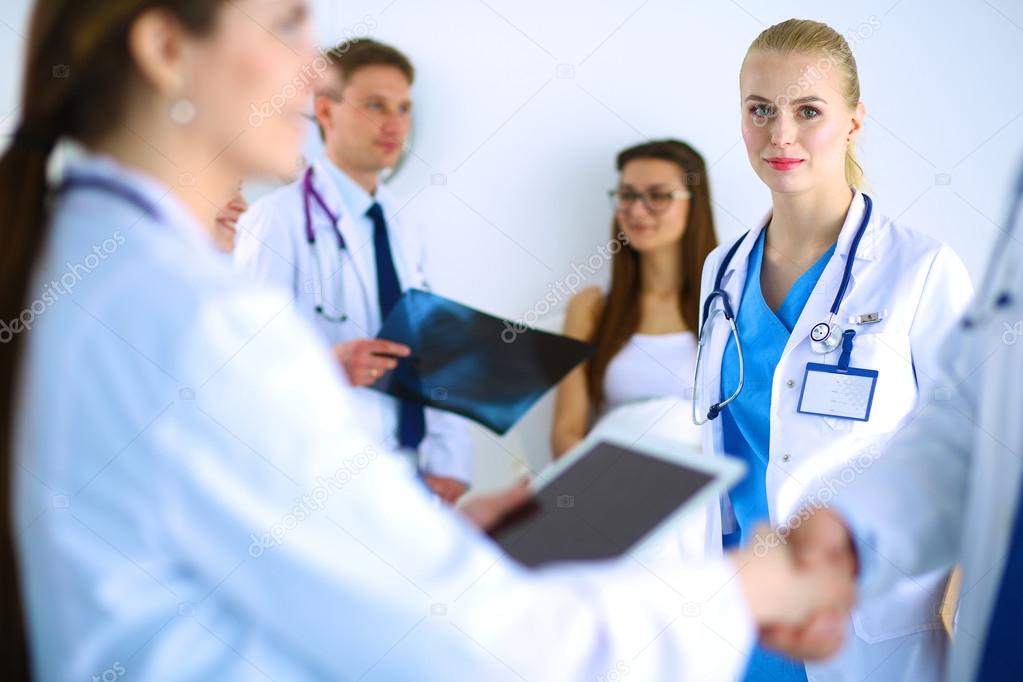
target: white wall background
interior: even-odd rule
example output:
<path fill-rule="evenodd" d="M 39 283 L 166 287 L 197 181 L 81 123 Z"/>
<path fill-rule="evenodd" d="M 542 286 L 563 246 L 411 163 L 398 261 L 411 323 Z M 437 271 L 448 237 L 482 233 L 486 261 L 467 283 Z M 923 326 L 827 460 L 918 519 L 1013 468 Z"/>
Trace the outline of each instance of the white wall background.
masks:
<path fill-rule="evenodd" d="M 1023 90 L 1020 85 L 1023 4 L 1015 0 L 865 0 L 843 3 L 773 0 L 430 0 L 318 0 L 318 37 L 324 45 L 366 33 L 402 48 L 417 65 L 415 133 L 412 154 L 390 184 L 410 208 L 432 216 L 434 289 L 474 306 L 514 319 L 544 308 L 537 303 L 607 241 L 611 214 L 604 193 L 614 182 L 613 158 L 617 150 L 648 138 L 671 136 L 686 140 L 702 151 L 708 163 L 720 239 L 733 239 L 758 221 L 769 205 L 769 195 L 748 166 L 739 131 L 738 68 L 749 42 L 766 26 L 790 17 L 823 20 L 853 40 L 868 116 L 860 144 L 861 159 L 880 211 L 953 245 L 978 281 L 992 241 L 1004 218 L 1011 181 L 1023 156 Z M 503 439 L 477 428 L 479 484 L 487 487 L 503 482 L 523 467 L 536 470 L 548 460 L 547 436 L 552 401 L 549 395 Z M 28 0 L 5 0 L 0 8 L 0 134 L 14 130 Z"/>

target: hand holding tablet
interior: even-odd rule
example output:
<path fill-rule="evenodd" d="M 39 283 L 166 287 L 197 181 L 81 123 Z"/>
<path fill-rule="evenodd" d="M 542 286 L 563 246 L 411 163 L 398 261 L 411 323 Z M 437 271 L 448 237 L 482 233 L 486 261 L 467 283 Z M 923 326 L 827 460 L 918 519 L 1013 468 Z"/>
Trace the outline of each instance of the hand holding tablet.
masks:
<path fill-rule="evenodd" d="M 526 505 L 505 519 L 490 534 L 506 552 L 529 567 L 560 561 L 608 559 L 622 555 L 670 527 L 673 520 L 687 511 L 711 503 L 740 477 L 745 468 L 742 462 L 729 458 L 709 458 L 702 456 L 696 448 L 669 440 L 644 438 L 639 445 L 635 434 L 626 429 L 605 429 L 588 438 L 540 474 L 533 483 L 533 497 Z"/>

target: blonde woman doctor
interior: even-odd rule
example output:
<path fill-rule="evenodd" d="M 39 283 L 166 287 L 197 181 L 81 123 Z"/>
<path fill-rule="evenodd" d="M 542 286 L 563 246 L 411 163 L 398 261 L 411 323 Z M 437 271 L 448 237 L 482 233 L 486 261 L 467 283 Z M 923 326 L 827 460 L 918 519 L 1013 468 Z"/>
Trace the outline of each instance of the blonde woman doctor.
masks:
<path fill-rule="evenodd" d="M 749 474 L 722 503 L 722 532 L 725 544 L 755 545 L 752 529 L 761 521 L 782 524 L 783 493 L 844 462 L 861 467 L 884 453 L 884 442 L 894 434 L 936 372 L 936 354 L 942 336 L 952 327 L 973 293 L 965 267 L 949 248 L 886 217 L 869 196 L 857 189 L 863 177 L 852 150 L 864 119 L 855 61 L 845 40 L 831 28 L 817 22 L 789 20 L 765 30 L 751 45 L 741 69 L 742 131 L 750 162 L 773 196 L 772 212 L 739 240 L 726 242 L 709 255 L 702 277 L 703 314 L 694 401 L 694 420 L 702 424 L 705 451 L 738 455 L 749 464 Z M 884 602 L 867 602 L 850 618 L 844 648 L 836 658 L 820 664 L 805 664 L 757 649 L 747 670 L 746 680 L 938 680 L 946 642 L 938 610 L 948 575 L 942 570 L 902 583 Z"/>

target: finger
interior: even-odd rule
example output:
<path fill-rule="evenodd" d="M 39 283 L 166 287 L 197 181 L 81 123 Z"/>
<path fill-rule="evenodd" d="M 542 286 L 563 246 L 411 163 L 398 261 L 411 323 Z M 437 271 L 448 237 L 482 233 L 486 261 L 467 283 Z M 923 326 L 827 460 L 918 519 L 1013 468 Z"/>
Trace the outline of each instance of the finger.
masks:
<path fill-rule="evenodd" d="M 402 357 L 407 357 L 412 352 L 408 346 L 395 342 L 382 339 L 372 339 L 367 341 L 366 345 L 370 352 L 377 354 L 381 354 Z"/>
<path fill-rule="evenodd" d="M 360 371 L 373 372 L 380 375 L 397 367 L 397 362 L 391 358 L 369 355 L 359 355 L 350 359 L 351 365 Z"/>
<path fill-rule="evenodd" d="M 810 660 L 817 660 L 830 657 L 839 650 L 844 639 L 847 622 L 845 618 L 833 613 L 825 613 L 815 617 L 799 632 L 794 649 L 801 659 Z"/>
<path fill-rule="evenodd" d="M 357 386 L 363 386 L 372 384 L 386 374 L 386 372 L 378 369 L 358 367 L 350 363 L 342 363 L 351 383 Z"/>
<path fill-rule="evenodd" d="M 499 494 L 497 500 L 498 506 L 502 514 L 507 513 L 520 507 L 530 499 L 531 493 L 528 480 L 524 480 L 517 483 L 508 489 Z"/>
<path fill-rule="evenodd" d="M 813 598 L 814 604 L 808 604 L 809 608 L 814 610 L 823 608 L 848 612 L 853 606 L 856 599 L 856 584 L 854 574 L 848 566 L 843 567 L 835 565 L 829 562 L 816 566 L 804 566 L 801 572 L 800 579 L 802 583 L 799 593 Z"/>
<path fill-rule="evenodd" d="M 792 656 L 792 652 L 798 641 L 798 629 L 791 626 L 768 626 L 761 629 L 760 634 L 760 641 L 766 647 L 786 654 Z"/>
<path fill-rule="evenodd" d="M 355 371 L 342 362 L 342 367 L 350 383 L 354 386 L 360 386 L 365 385 L 365 373 Z"/>

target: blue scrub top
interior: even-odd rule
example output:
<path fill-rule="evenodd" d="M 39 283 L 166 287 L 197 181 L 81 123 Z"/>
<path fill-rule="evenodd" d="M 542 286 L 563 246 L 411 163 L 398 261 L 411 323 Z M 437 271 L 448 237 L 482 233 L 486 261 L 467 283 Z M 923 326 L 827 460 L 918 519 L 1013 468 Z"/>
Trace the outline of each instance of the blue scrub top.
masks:
<path fill-rule="evenodd" d="M 834 245 L 794 283 L 777 311 L 773 311 L 764 298 L 761 286 L 761 274 L 766 229 L 761 232 L 749 257 L 749 266 L 736 321 L 742 344 L 745 366 L 745 379 L 740 395 L 721 412 L 725 452 L 742 458 L 748 466 L 748 474 L 729 494 L 739 530 L 726 538 L 725 544 L 730 546 L 747 544 L 756 525 L 769 520 L 766 486 L 766 471 L 769 458 L 771 397 L 774 374 L 795 325 L 807 301 L 835 250 Z M 745 680 L 806 681 L 804 665 L 756 647 L 745 676 Z M 734 339 L 730 336 L 722 357 L 721 395 L 730 395 L 739 382 L 738 359 Z"/>

